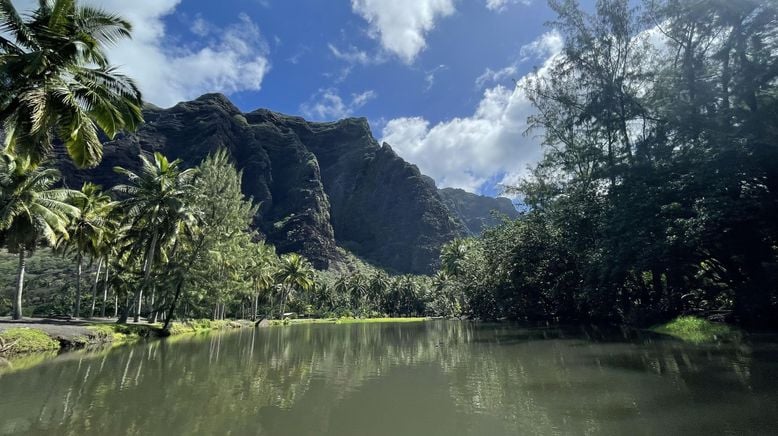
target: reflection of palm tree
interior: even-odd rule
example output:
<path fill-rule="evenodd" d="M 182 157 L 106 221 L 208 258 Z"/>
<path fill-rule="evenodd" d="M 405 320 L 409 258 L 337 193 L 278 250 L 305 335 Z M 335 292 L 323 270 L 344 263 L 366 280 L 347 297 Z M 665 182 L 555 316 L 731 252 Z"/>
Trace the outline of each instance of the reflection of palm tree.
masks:
<path fill-rule="evenodd" d="M 22 318 L 22 300 L 26 263 L 26 253 L 34 250 L 41 239 L 50 244 L 55 244 L 58 238 L 68 238 L 67 225 L 70 219 L 79 215 L 79 210 L 68 202 L 81 195 L 78 191 L 50 188 L 60 180 L 60 174 L 56 169 L 33 168 L 24 161 L 4 156 L 0 160 L 0 228 L 2 239 L 9 252 L 19 254 L 19 264 L 13 304 L 13 319 Z"/>
<path fill-rule="evenodd" d="M 283 319 L 286 301 L 293 291 L 308 291 L 313 287 L 314 283 L 313 279 L 314 273 L 313 269 L 305 258 L 295 253 L 292 253 L 281 256 L 279 268 L 276 274 L 276 280 L 282 285 L 280 300 L 281 316 Z"/>
<path fill-rule="evenodd" d="M 102 145 L 98 137 L 98 129 L 112 138 L 122 129 L 133 129 L 142 122 L 140 93 L 132 80 L 118 73 L 109 64 L 104 52 L 106 47 L 130 36 L 131 24 L 121 17 L 87 6 L 80 6 L 76 0 L 41 1 L 37 10 L 27 18 L 22 19 L 10 0 L 2 0 L 0 4 L 0 25 L 4 33 L 0 47 L 3 62 L 0 71 L 4 83 L 0 96 L 0 122 L 4 123 L 7 151 L 27 159 L 34 165 L 42 161 L 53 151 L 52 140 L 54 136 L 61 140 L 70 156 L 79 167 L 95 166 L 102 159 Z"/>

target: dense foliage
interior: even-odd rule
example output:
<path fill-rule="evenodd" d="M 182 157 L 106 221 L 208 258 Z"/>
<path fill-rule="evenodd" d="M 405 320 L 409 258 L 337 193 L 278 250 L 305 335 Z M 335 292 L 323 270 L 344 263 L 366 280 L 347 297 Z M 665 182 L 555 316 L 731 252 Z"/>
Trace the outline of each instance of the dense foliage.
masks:
<path fill-rule="evenodd" d="M 259 208 L 241 194 L 242 175 L 235 167 L 226 151 L 220 150 L 194 168 L 183 169 L 180 161 L 169 161 L 158 152 L 151 157 L 141 156 L 142 165 L 139 171 L 115 168 L 127 181 L 106 193 L 91 183 L 85 183 L 80 191 L 48 189 L 59 180 L 57 171 L 36 168 L 27 173 L 25 180 L 46 176 L 43 182 L 28 184 L 38 190 L 26 196 L 14 195 L 19 189 L 10 177 L 3 185 L 2 198 L 8 208 L 14 206 L 8 200 L 20 198 L 36 208 L 42 197 L 50 208 L 59 207 L 63 211 L 42 213 L 57 225 L 32 234 L 26 226 L 20 234 L 11 220 L 5 230 L 8 251 L 16 253 L 28 253 L 42 245 L 52 246 L 51 254 L 36 255 L 50 271 L 33 271 L 35 298 L 28 314 L 83 316 L 85 304 L 91 305 L 88 317 L 114 315 L 123 323 L 132 315 L 136 323 L 145 317 L 149 322 L 165 321 L 166 328 L 173 318 L 247 318 L 297 316 L 370 316 L 453 315 L 452 306 L 438 303 L 436 289 L 429 278 L 418 276 L 393 277 L 354 258 L 342 271 L 316 272 L 306 259 L 295 253 L 279 255 L 251 227 Z M 48 292 L 38 289 L 47 276 L 52 280 Z M 17 249 L 19 235 L 26 235 L 25 250 Z M 16 288 L 20 315 L 23 284 Z M 81 292 L 85 282 L 91 283 L 91 293 Z M 44 218 L 33 218 L 32 222 L 47 224 Z M 65 263 L 54 261 L 60 256 L 71 260 Z M 17 274 L 24 277 L 25 269 L 20 269 Z"/>
<path fill-rule="evenodd" d="M 762 326 L 778 322 L 778 19 L 778 6 L 773 2 L 752 0 L 687 2 L 671 0 L 645 2 L 642 9 L 631 9 L 627 0 L 599 0 L 593 14 L 584 13 L 573 0 L 552 0 L 550 4 L 560 17 L 552 25 L 564 36 L 565 49 L 521 85 L 538 111 L 530 123 L 544 137 L 545 157 L 513 191 L 522 195 L 530 209 L 519 221 L 507 222 L 478 239 L 455 242 L 444 251 L 444 269 L 455 278 L 458 289 L 466 295 L 468 312 L 477 317 L 566 321 L 587 320 L 650 323 L 689 311 L 729 316 L 744 324 Z"/>

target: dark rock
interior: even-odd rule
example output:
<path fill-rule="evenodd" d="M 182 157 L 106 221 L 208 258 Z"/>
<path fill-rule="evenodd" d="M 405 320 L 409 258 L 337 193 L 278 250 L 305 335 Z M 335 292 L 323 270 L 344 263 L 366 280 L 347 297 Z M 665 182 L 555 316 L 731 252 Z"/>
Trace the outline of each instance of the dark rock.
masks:
<path fill-rule="evenodd" d="M 520 214 L 509 198 L 500 197 L 496 198 L 469 193 L 461 189 L 443 188 L 438 191 L 441 198 L 452 216 L 462 223 L 466 233 L 472 235 L 478 235 L 486 228 L 498 225 L 504 217 L 515 220 Z"/>
<path fill-rule="evenodd" d="M 146 122 L 137 132 L 125 135 L 106 143 L 104 161 L 94 170 L 78 170 L 66 159 L 59 160 L 67 185 L 78 186 L 87 178 L 108 188 L 122 181 L 113 171 L 114 166 L 138 168 L 138 154 L 159 151 L 171 158 L 181 158 L 187 166 L 195 166 L 209 153 L 221 147 L 227 148 L 244 175 L 244 192 L 262 205 L 255 224 L 281 252 L 301 252 L 319 268 L 326 268 L 340 259 L 335 245 L 343 246 L 367 261 L 397 272 L 427 273 L 432 271 L 442 245 L 462 232 L 460 220 L 452 218 L 430 179 L 420 173 L 417 167 L 404 161 L 387 144 L 381 145 L 373 138 L 366 118 L 354 118 L 328 123 L 316 123 L 262 109 L 244 114 L 221 94 L 207 94 L 193 101 L 181 103 L 169 109 L 147 106 L 144 111 Z"/>

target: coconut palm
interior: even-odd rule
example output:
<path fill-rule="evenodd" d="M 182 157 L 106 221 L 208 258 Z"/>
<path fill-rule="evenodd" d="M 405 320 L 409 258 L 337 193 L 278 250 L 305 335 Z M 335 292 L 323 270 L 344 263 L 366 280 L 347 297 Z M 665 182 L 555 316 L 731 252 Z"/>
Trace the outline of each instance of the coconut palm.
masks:
<path fill-rule="evenodd" d="M 196 173 L 194 169 L 180 169 L 181 161 L 177 160 L 170 162 L 161 154 L 156 152 L 151 160 L 141 155 L 141 167 L 137 172 L 116 166 L 115 171 L 127 178 L 127 184 L 115 186 L 114 190 L 124 198 L 118 203 L 127 216 L 128 236 L 132 240 L 131 248 L 132 252 L 143 257 L 142 270 L 142 285 L 136 289 L 134 299 L 135 304 L 134 321 L 139 322 L 144 289 L 151 289 L 151 275 L 156 261 L 160 259 L 164 261 L 167 257 L 166 248 L 174 244 L 184 224 L 193 222 L 193 214 L 190 208 L 193 178 Z M 126 321 L 126 313 L 120 321 Z"/>
<path fill-rule="evenodd" d="M 19 155 L 35 165 L 51 154 L 55 137 L 61 142 L 74 162 L 80 167 L 96 166 L 102 158 L 102 147 L 99 137 L 100 130 L 110 138 L 125 129 L 134 130 L 142 121 L 141 94 L 131 79 L 119 73 L 109 63 L 104 52 L 107 47 L 131 35 L 131 24 L 122 18 L 93 7 L 83 6 L 76 0 L 41 0 L 37 9 L 23 18 L 10 0 L 0 0 L 0 27 L 4 33 L 0 37 L 0 79 L 4 85 L 0 88 L 0 117 L 5 133 L 5 146 L 8 153 Z"/>
<path fill-rule="evenodd" d="M 3 156 L 0 160 L 0 230 L 3 242 L 9 252 L 19 254 L 19 264 L 13 306 L 13 319 L 22 318 L 22 301 L 27 253 L 33 251 L 40 242 L 54 244 L 58 238 L 68 239 L 67 225 L 70 219 L 79 216 L 79 209 L 68 202 L 81 196 L 80 192 L 67 189 L 51 189 L 60 179 L 60 173 L 55 169 L 39 167 L 34 168 L 19 159 Z"/>
<path fill-rule="evenodd" d="M 97 279 L 103 264 L 103 252 L 105 248 L 108 229 L 108 216 L 115 203 L 106 193 L 102 192 L 100 186 L 87 182 L 82 186 L 81 195 L 74 198 L 71 204 L 79 209 L 79 215 L 71 221 L 68 227 L 68 239 L 61 238 L 57 245 L 65 252 L 72 252 L 76 259 L 77 268 L 76 297 L 73 313 L 73 317 L 80 317 L 82 294 L 82 281 L 84 261 L 87 256 L 92 262 L 98 260 Z M 97 290 L 94 284 L 93 291 Z"/>
<path fill-rule="evenodd" d="M 269 291 L 273 285 L 273 281 L 276 271 L 276 264 L 278 259 L 275 252 L 275 248 L 271 245 L 267 245 L 263 243 L 257 243 L 252 248 L 253 254 L 249 260 L 248 276 L 253 290 L 251 319 L 256 321 L 259 299 L 260 295 Z"/>
<path fill-rule="evenodd" d="M 465 259 L 469 249 L 469 244 L 467 240 L 461 239 L 455 239 L 443 247 L 440 257 L 441 261 L 441 268 L 450 275 L 455 277 L 460 275 L 462 272 L 462 264 Z"/>
<path fill-rule="evenodd" d="M 277 282 L 281 285 L 280 300 L 280 306 L 281 310 L 280 315 L 282 318 L 284 313 L 286 300 L 294 291 L 309 291 L 314 285 L 314 270 L 308 261 L 303 257 L 295 253 L 291 253 L 281 256 L 276 277 Z"/>

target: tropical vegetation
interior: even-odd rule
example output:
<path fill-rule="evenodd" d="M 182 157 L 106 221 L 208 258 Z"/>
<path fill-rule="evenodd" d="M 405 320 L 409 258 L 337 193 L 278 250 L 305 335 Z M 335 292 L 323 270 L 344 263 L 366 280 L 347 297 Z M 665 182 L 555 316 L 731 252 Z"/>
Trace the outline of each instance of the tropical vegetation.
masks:
<path fill-rule="evenodd" d="M 543 138 L 546 155 L 521 183 L 508 189 L 522 198 L 529 210 L 520 219 L 487 231 L 481 237 L 451 243 L 443 252 L 443 266 L 466 301 L 466 313 L 479 318 L 553 322 L 603 322 L 653 325 L 686 313 L 758 327 L 775 327 L 778 322 L 778 120 L 778 6 L 772 1 L 647 1 L 637 10 L 626 0 L 598 0 L 594 13 L 588 13 L 571 0 L 551 0 L 559 19 L 550 24 L 564 37 L 564 49 L 530 79 L 519 84 L 537 109 L 530 130 Z"/>

